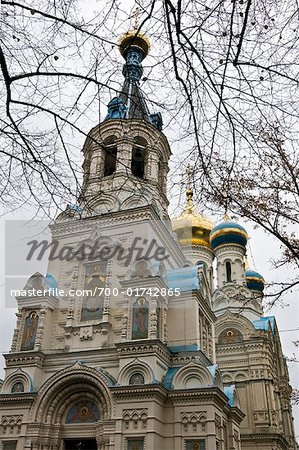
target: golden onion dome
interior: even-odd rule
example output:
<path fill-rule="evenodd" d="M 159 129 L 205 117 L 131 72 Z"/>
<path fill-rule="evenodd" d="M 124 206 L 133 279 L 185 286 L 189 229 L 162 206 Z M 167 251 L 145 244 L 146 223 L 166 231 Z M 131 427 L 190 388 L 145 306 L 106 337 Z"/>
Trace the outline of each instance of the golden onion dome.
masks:
<path fill-rule="evenodd" d="M 122 56 L 125 57 L 126 53 L 129 48 L 134 47 L 142 51 L 144 59 L 147 55 L 150 49 L 150 43 L 146 35 L 142 33 L 137 33 L 137 29 L 133 30 L 128 32 L 122 35 L 119 41 L 119 50 Z"/>
<path fill-rule="evenodd" d="M 202 246 L 206 247 L 211 248 L 210 241 L 210 232 L 215 226 L 213 222 L 209 219 L 194 211 L 193 202 L 193 193 L 192 189 L 188 189 L 186 193 L 187 197 L 187 204 L 186 208 L 181 215 L 177 217 L 172 220 L 172 225 L 173 231 L 177 234 L 179 242 L 182 246 Z"/>

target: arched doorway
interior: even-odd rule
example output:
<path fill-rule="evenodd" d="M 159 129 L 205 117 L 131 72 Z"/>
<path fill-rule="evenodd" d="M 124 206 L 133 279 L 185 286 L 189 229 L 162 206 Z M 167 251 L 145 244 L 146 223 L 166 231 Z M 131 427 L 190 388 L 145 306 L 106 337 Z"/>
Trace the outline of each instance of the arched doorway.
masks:
<path fill-rule="evenodd" d="M 47 449 L 52 448 L 59 450 L 98 450 L 104 432 L 105 440 L 109 442 L 109 434 L 103 425 L 103 421 L 111 418 L 112 401 L 106 378 L 100 371 L 86 366 L 76 362 L 73 366 L 66 368 L 52 376 L 41 388 L 30 415 L 30 422 L 39 428 L 39 434 L 38 438 L 40 442 L 45 442 Z"/>

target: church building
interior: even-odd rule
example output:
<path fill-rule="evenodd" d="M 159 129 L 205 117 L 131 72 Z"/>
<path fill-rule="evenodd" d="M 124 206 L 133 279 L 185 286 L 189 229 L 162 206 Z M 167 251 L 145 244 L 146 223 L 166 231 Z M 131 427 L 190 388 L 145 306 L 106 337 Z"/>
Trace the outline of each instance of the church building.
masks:
<path fill-rule="evenodd" d="M 296 450 L 291 407 L 289 379 L 275 318 L 263 315 L 262 303 L 264 284 L 263 277 L 246 266 L 247 231 L 227 217 L 217 226 L 197 212 L 193 202 L 193 189 L 188 185 L 186 205 L 182 214 L 171 221 L 168 214 L 167 181 L 171 151 L 163 129 L 161 113 L 151 114 L 140 86 L 143 59 L 147 56 L 150 45 L 146 36 L 134 30 L 125 34 L 120 40 L 119 49 L 125 63 L 123 68 L 124 82 L 121 94 L 109 101 L 106 119 L 90 131 L 83 148 L 83 188 L 77 205 L 69 205 L 50 226 L 59 257 L 49 260 L 47 274 L 35 273 L 26 281 L 25 294 L 17 297 L 18 308 L 17 319 L 10 352 L 5 355 L 5 377 L 0 388 L 0 450 Z"/>

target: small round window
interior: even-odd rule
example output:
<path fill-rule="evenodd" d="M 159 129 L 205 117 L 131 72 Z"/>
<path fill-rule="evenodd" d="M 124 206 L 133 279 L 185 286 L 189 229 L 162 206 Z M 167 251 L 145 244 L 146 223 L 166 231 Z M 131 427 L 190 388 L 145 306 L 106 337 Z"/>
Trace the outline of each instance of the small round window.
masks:
<path fill-rule="evenodd" d="M 138 385 L 145 384 L 145 382 L 143 374 L 138 372 L 139 373 L 136 373 L 132 374 L 129 380 L 129 384 L 132 385 Z"/>
<path fill-rule="evenodd" d="M 13 384 L 11 389 L 11 393 L 23 393 L 24 391 L 24 383 L 22 381 L 18 381 Z"/>

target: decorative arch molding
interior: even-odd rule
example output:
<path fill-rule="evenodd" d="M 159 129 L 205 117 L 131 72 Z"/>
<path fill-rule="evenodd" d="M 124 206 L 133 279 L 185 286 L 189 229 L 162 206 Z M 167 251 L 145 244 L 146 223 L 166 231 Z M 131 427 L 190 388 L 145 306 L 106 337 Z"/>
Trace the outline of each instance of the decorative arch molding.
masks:
<path fill-rule="evenodd" d="M 245 285 L 241 284 L 236 284 L 232 286 L 224 286 L 221 290 L 221 294 L 224 295 L 228 296 L 230 298 L 234 298 L 237 300 L 238 296 L 239 297 L 250 299 L 252 297 L 252 293 L 251 292 Z"/>
<path fill-rule="evenodd" d="M 84 253 L 86 256 L 85 260 L 89 260 L 87 258 L 92 250 L 92 249 L 97 241 L 98 248 L 100 248 L 107 247 L 112 248 L 116 247 L 117 243 L 110 238 L 112 237 L 101 235 L 99 232 L 97 228 L 96 227 L 89 237 L 80 241 L 74 248 L 74 253 L 81 251 L 79 250 L 83 248 L 84 248 Z"/>
<path fill-rule="evenodd" d="M 172 383 L 175 389 L 185 389 L 192 388 L 190 389 L 205 387 L 209 387 L 214 385 L 214 381 L 212 376 L 207 368 L 197 363 L 191 362 L 178 370 L 173 379 Z"/>
<path fill-rule="evenodd" d="M 50 424 L 61 423 L 63 417 L 71 403 L 83 397 L 95 402 L 99 409 L 101 418 L 106 419 L 110 418 L 112 414 L 112 398 L 109 389 L 109 383 L 106 376 L 97 370 L 83 365 L 77 361 L 75 364 L 64 369 L 55 374 L 46 381 L 41 387 L 38 393 L 38 396 L 30 412 L 29 423 L 45 423 Z"/>
<path fill-rule="evenodd" d="M 223 374 L 222 372 L 222 379 L 224 384 L 232 384 L 233 380 L 233 378 L 231 374 L 232 373 L 228 373 L 224 372 Z"/>
<path fill-rule="evenodd" d="M 124 201 L 121 205 L 121 209 L 129 209 L 146 206 L 153 204 L 152 197 L 151 195 L 147 195 L 145 191 L 145 193 L 141 195 L 133 195 Z"/>
<path fill-rule="evenodd" d="M 118 380 L 117 381 L 118 385 L 129 385 L 129 382 L 132 375 L 136 373 L 140 373 L 143 375 L 144 379 L 144 384 L 149 384 L 153 383 L 155 379 L 153 370 L 152 370 L 150 366 L 136 358 L 136 359 L 124 367 L 122 369 L 119 374 Z"/>
<path fill-rule="evenodd" d="M 217 319 L 215 326 L 215 335 L 218 343 L 218 338 L 222 332 L 231 328 L 238 330 L 242 335 L 244 339 L 248 339 L 254 332 L 255 330 L 251 322 L 245 317 L 238 314 L 234 314 L 230 312 L 226 312 Z"/>
<path fill-rule="evenodd" d="M 248 380 L 248 375 L 247 373 L 243 371 L 242 373 L 241 371 L 236 373 L 235 373 L 233 377 L 233 382 L 243 382 L 247 380 Z"/>
<path fill-rule="evenodd" d="M 214 308 L 220 309 L 227 308 L 229 307 L 229 303 L 228 299 L 224 296 L 217 296 L 214 300 L 213 302 Z"/>
<path fill-rule="evenodd" d="M 128 270 L 125 275 L 125 279 L 127 280 L 137 278 L 143 278 L 150 277 L 155 275 L 154 270 L 150 262 L 145 259 L 140 259 L 138 260 L 133 262 Z"/>
<path fill-rule="evenodd" d="M 94 213 L 107 213 L 113 210 L 114 211 L 118 211 L 120 208 L 120 202 L 115 196 L 102 193 L 94 196 L 89 200 L 88 200 L 86 205 L 86 209 Z"/>
<path fill-rule="evenodd" d="M 7 394 L 8 394 L 12 393 L 12 389 L 15 384 L 19 382 L 23 383 L 24 387 L 24 393 L 33 391 L 33 387 L 32 382 L 30 375 L 21 368 L 18 369 L 12 373 L 4 380 L 2 388 L 2 393 Z"/>

